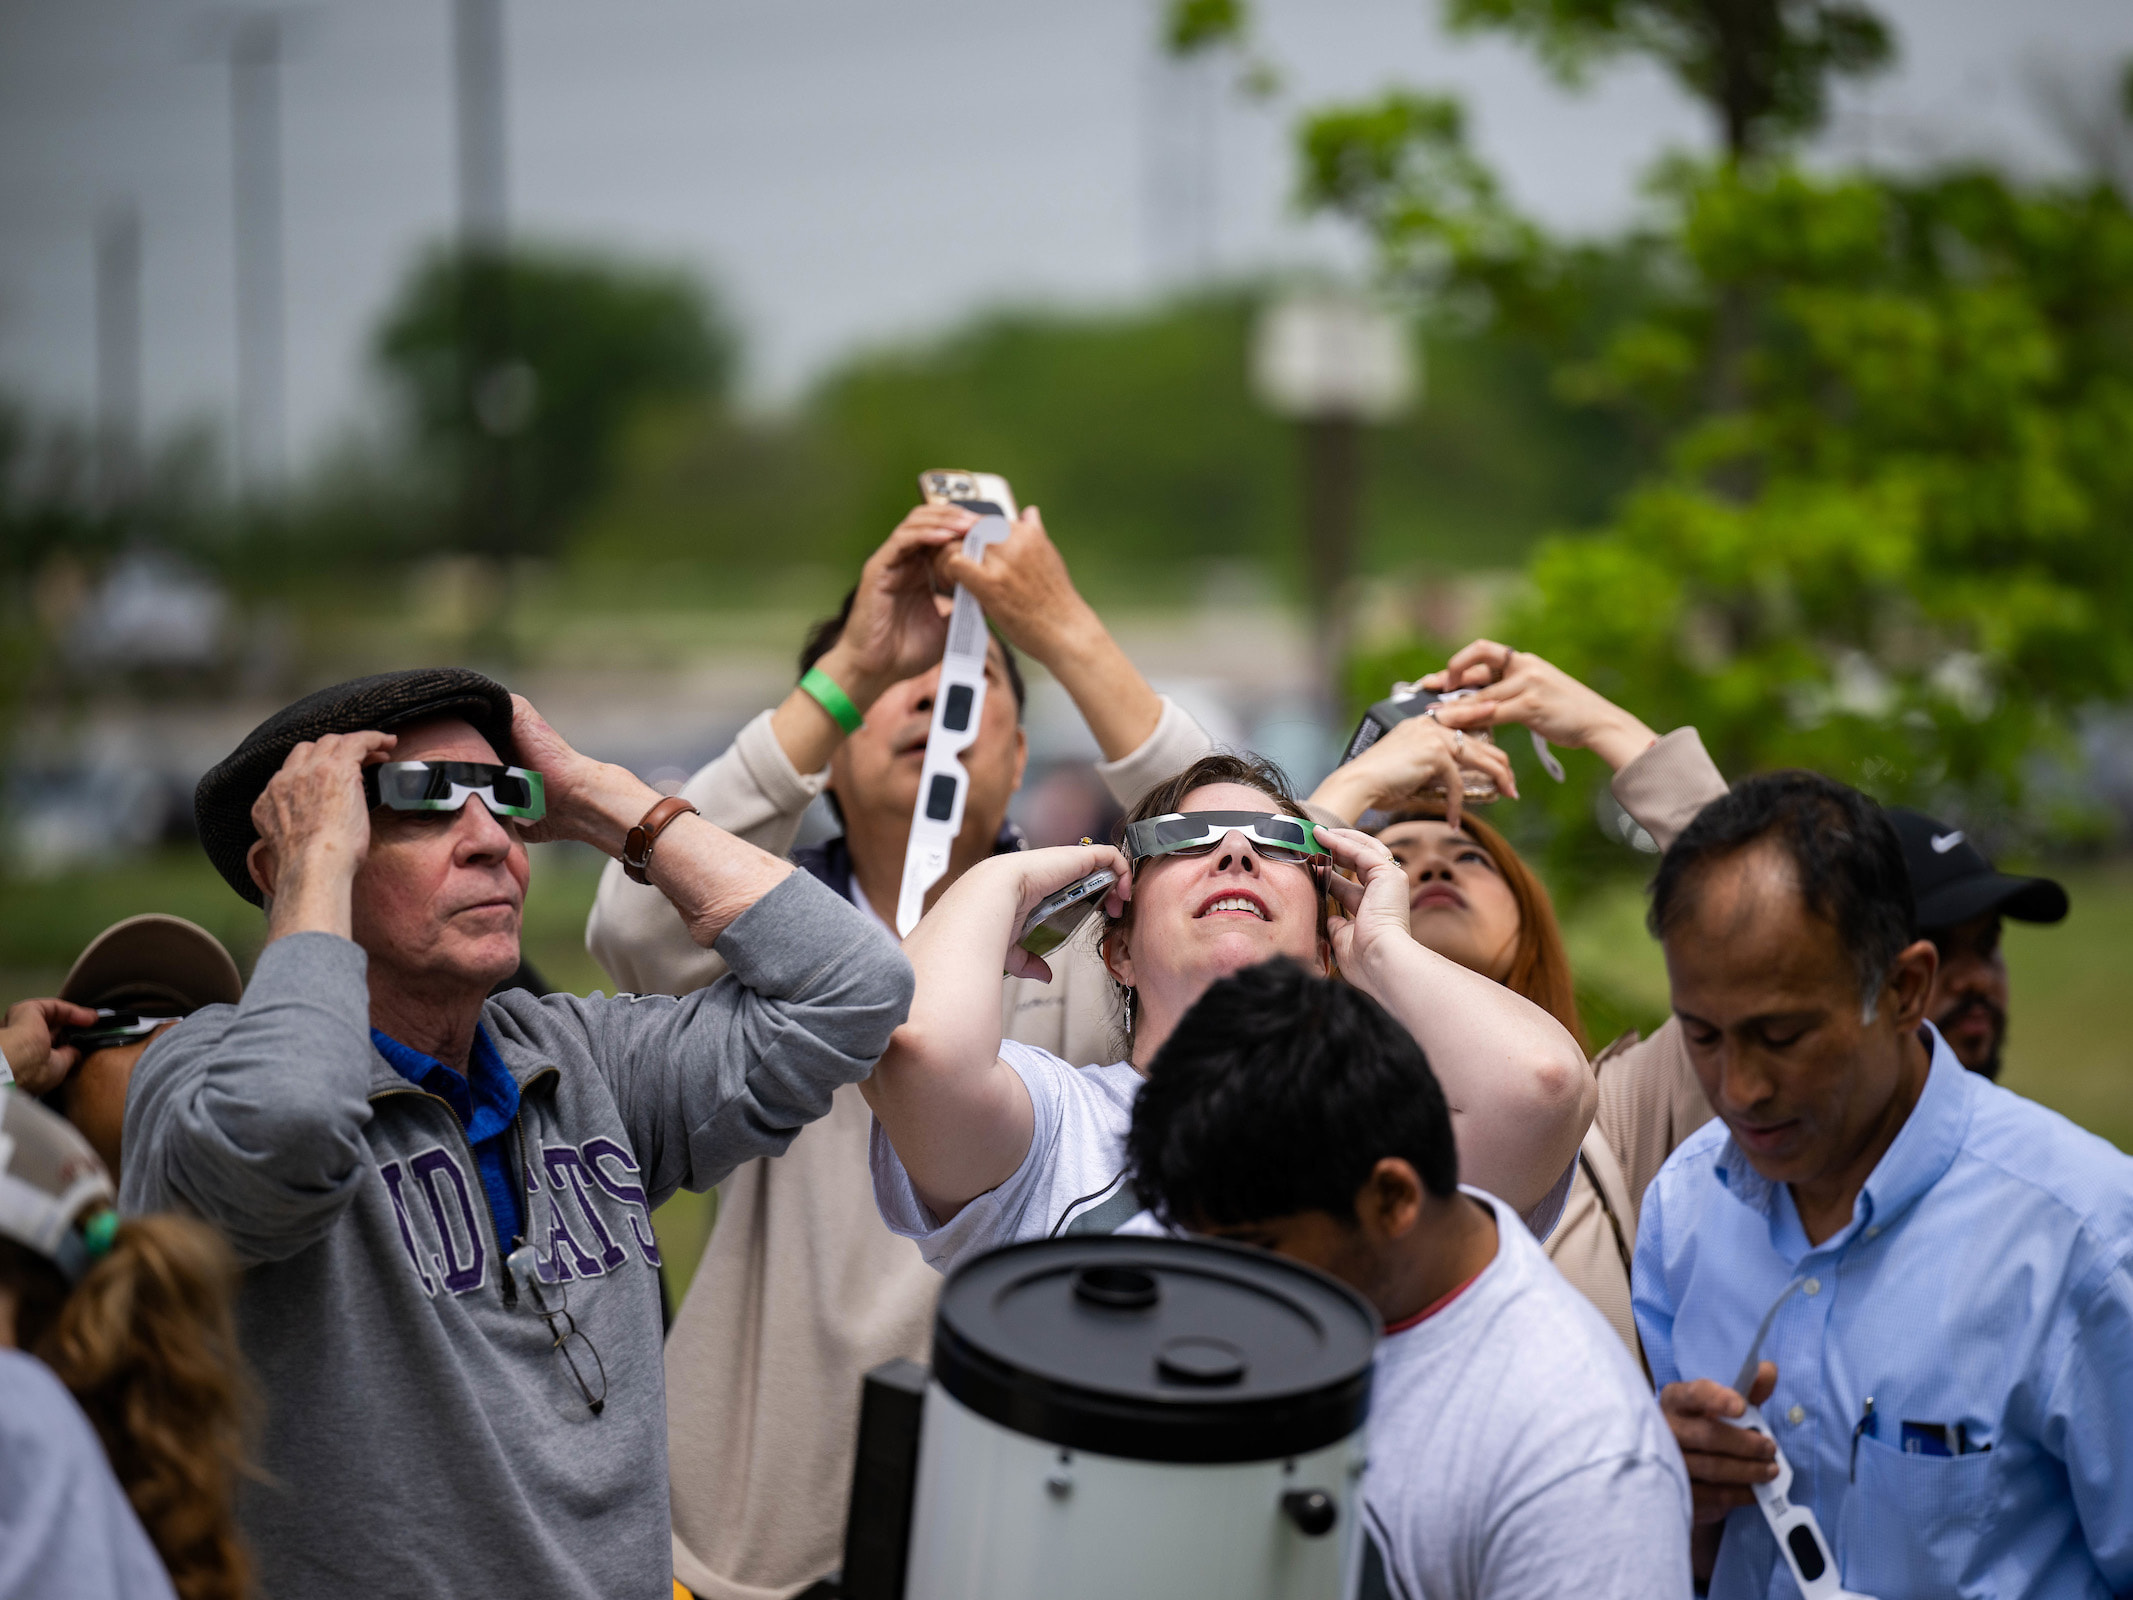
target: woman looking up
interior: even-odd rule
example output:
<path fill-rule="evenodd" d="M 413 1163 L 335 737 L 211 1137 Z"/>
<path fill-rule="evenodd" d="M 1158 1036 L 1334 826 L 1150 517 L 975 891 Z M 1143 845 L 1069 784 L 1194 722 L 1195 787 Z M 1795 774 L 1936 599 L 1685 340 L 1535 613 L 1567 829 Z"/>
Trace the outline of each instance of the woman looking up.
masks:
<path fill-rule="evenodd" d="M 204 1224 L 173 1215 L 117 1218 L 110 1178 L 80 1133 L 20 1092 L 0 1090 L 0 1600 L 63 1595 L 132 1600 L 235 1600 L 246 1592 L 247 1564 L 236 1531 L 233 1500 L 241 1464 L 241 1377 L 230 1307 L 236 1273 L 224 1245 Z"/>
<path fill-rule="evenodd" d="M 1558 1022 L 1513 992 L 1426 949 L 1410 936 L 1407 879 L 1385 847 L 1364 835 L 1310 823 L 1274 768 L 1252 758 L 1213 754 L 1160 785 L 1129 813 L 1123 834 L 1133 853 L 1092 845 L 1000 855 L 969 870 L 916 928 L 904 946 L 918 977 L 912 1012 L 864 1087 L 877 1121 L 871 1152 L 877 1200 L 891 1228 L 916 1239 L 929 1262 L 944 1271 L 974 1252 L 1055 1233 L 1154 1228 L 1124 1186 L 1124 1143 L 1146 1066 L 1178 1020 L 1214 981 L 1279 954 L 1342 977 L 1381 1002 L 1422 1044 L 1451 1102 L 1461 1170 L 1545 1234 L 1566 1196 L 1575 1155 L 1591 1116 L 1594 1087 L 1582 1053 Z M 997 972 L 1045 973 L 1014 941 L 1038 900 L 1100 867 L 1120 874 L 1106 905 L 1103 959 L 1126 996 L 1127 1055 L 1109 1066 L 1079 1069 L 1044 1050 L 1002 1041 Z M 1133 825 L 1162 820 L 1159 840 Z"/>
<path fill-rule="evenodd" d="M 1663 848 L 1703 805 L 1727 789 L 1690 728 L 1659 739 L 1642 722 L 1540 657 L 1483 640 L 1465 647 L 1424 688 L 1476 688 L 1473 698 L 1441 703 L 1435 717 L 1410 718 L 1327 778 L 1312 795 L 1313 812 L 1352 821 L 1371 811 L 1384 818 L 1371 829 L 1406 874 L 1410 931 L 1420 944 L 1519 993 L 1552 1015 L 1584 1047 L 1570 966 L 1549 894 L 1505 838 L 1468 809 L 1454 813 L 1446 800 L 1417 802 L 1418 790 L 1444 786 L 1453 758 L 1473 744 L 1464 731 L 1518 721 L 1558 746 L 1590 749 L 1616 770 L 1615 795 Z M 1596 1057 L 1600 1107 L 1580 1149 L 1577 1174 L 1560 1222 L 1544 1244 L 1559 1269 L 1606 1317 L 1634 1354 L 1643 1357 L 1630 1308 L 1630 1266 L 1643 1190 L 1675 1146 L 1711 1115 L 1681 1044 L 1678 1023 L 1670 1021 L 1647 1042 L 1627 1034 Z"/>

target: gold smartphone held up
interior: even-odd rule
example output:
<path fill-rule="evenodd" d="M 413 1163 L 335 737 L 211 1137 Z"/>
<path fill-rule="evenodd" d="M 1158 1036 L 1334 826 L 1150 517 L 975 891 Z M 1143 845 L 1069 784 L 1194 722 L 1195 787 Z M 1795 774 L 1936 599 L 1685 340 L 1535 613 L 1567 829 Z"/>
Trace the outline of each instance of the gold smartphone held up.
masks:
<path fill-rule="evenodd" d="M 997 474 L 969 471 L 962 469 L 931 469 L 920 473 L 919 479 L 923 500 L 929 504 L 953 504 L 981 512 L 996 512 L 1012 522 L 1019 516 L 1011 487 L 1005 478 Z"/>

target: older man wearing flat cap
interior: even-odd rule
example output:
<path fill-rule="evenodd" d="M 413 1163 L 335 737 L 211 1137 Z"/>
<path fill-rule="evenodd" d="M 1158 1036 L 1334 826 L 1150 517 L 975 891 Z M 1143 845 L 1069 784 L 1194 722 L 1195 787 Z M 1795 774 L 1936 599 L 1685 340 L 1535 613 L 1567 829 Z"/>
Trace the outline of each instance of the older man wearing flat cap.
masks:
<path fill-rule="evenodd" d="M 572 751 L 525 702 L 475 672 L 436 668 L 359 680 L 311 695 L 266 721 L 200 783 L 195 806 L 203 846 L 236 891 L 266 908 L 269 937 L 241 1003 L 206 1007 L 151 1044 L 135 1072 L 125 1122 L 124 1208 L 191 1210 L 219 1226 L 246 1262 L 239 1327 L 267 1400 L 258 1482 L 242 1509 L 263 1593 L 313 1599 L 492 1593 L 666 1600 L 671 1582 L 655 1206 L 678 1187 L 708 1188 L 740 1163 L 779 1151 L 877 1058 L 908 1007 L 911 972 L 889 936 L 836 895 L 634 778 Z M 517 965 L 529 841 L 590 842 L 660 889 L 731 975 L 687 997 L 603 998 L 488 991 Z"/>
<path fill-rule="evenodd" d="M 2008 1024 L 2010 984 L 2001 943 L 2002 919 L 2054 925 L 2066 917 L 2070 905 L 2065 889 L 2052 879 L 2004 874 L 1958 829 L 1916 811 L 1890 807 L 1887 814 L 1902 845 L 1913 888 L 1920 934 L 1934 944 L 1940 959 L 1926 1013 L 1964 1067 L 1995 1081 L 1999 1075 Z"/>

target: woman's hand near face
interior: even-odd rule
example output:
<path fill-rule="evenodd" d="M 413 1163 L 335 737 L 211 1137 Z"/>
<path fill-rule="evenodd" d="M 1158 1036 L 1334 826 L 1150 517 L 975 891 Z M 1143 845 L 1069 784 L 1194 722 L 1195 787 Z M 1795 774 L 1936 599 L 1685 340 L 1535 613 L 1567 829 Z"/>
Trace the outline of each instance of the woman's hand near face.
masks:
<path fill-rule="evenodd" d="M 1330 774 L 1310 797 L 1310 802 L 1352 822 L 1369 809 L 1397 810 L 1413 802 L 1426 790 L 1443 791 L 1447 821 L 1456 828 L 1462 810 L 1464 770 L 1484 772 L 1504 794 L 1517 799 L 1515 774 L 1507 754 L 1491 742 L 1464 734 L 1463 730 L 1424 714 L 1399 722 L 1362 753 Z"/>
<path fill-rule="evenodd" d="M 1018 941 L 1027 918 L 1043 899 L 1100 870 L 1110 870 L 1118 880 L 1106 892 L 1101 909 L 1115 917 L 1131 894 L 1130 865 L 1124 855 L 1112 846 L 1091 844 L 1023 851 L 992 858 L 982 866 L 1004 868 L 1000 876 L 1013 880 L 1016 898 L 1003 965 L 1005 975 L 1050 982 L 1054 974 L 1046 962 L 1022 949 Z"/>
<path fill-rule="evenodd" d="M 1382 842 L 1351 831 L 1326 829 L 1318 835 L 1338 864 L 1358 874 L 1359 882 L 1335 877 L 1328 886 L 1342 910 L 1329 924 L 1340 973 L 1404 1024 L 1423 1049 L 1451 1108 L 1463 1179 L 1504 1199 L 1524 1216 L 1540 1203 L 1569 1166 L 1591 1121 L 1598 1094 L 1592 1073 L 1570 1035 L 1548 1014 L 1508 988 L 1422 946 L 1410 935 L 1407 877 Z"/>
<path fill-rule="evenodd" d="M 917 979 L 909 1016 L 861 1089 L 923 1201 L 942 1221 L 1013 1174 L 1027 1154 L 1034 1129 L 1034 1107 L 1020 1076 L 1000 1060 L 1002 965 L 1019 974 L 1048 978 L 1050 969 L 1015 946 L 1023 921 L 1041 899 L 1102 867 L 1125 876 L 1126 859 L 1110 846 L 1087 845 L 1027 851 L 993 857 L 964 872 L 923 917 L 903 945 Z M 1123 903 L 1115 888 L 1107 903 Z"/>
<path fill-rule="evenodd" d="M 1328 918 L 1328 935 L 1335 961 L 1343 973 L 1369 965 L 1384 940 L 1413 942 L 1409 929 L 1409 887 L 1406 874 L 1389 849 L 1373 836 L 1353 830 L 1318 829 L 1317 834 L 1337 870 L 1327 878 L 1327 891 L 1340 909 Z"/>
<path fill-rule="evenodd" d="M 1436 717 L 1448 728 L 1473 729 L 1520 723 L 1553 745 L 1591 750 L 1618 772 L 1657 742 L 1657 736 L 1644 723 L 1543 658 L 1484 639 L 1475 641 L 1454 654 L 1443 671 L 1425 676 L 1422 686 L 1441 692 L 1462 687 L 1477 690 L 1473 696 L 1439 706 Z"/>

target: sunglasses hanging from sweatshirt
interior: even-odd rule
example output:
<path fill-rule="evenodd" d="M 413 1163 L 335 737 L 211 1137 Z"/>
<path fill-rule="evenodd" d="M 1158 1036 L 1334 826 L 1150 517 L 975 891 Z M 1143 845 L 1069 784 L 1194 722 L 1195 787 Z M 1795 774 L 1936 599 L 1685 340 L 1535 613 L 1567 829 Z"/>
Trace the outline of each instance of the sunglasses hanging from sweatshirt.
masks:
<path fill-rule="evenodd" d="M 959 584 L 955 590 L 894 921 L 900 938 L 908 935 L 923 913 L 927 892 L 946 874 L 952 845 L 962 829 L 970 780 L 961 758 L 976 738 L 984 710 L 989 633 L 979 601 Z M 954 504 L 980 517 L 963 540 L 965 559 L 981 561 L 985 547 L 1008 539 L 1017 509 L 1006 479 L 994 474 L 937 468 L 920 474 L 921 491 L 927 504 Z"/>

